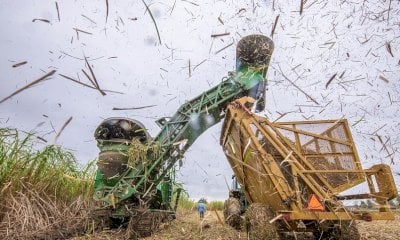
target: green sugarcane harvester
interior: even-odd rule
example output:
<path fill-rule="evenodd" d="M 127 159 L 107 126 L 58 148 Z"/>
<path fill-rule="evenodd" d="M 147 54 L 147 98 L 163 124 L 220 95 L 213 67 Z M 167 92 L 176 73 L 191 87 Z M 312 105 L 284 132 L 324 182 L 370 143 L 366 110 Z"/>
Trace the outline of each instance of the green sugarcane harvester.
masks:
<path fill-rule="evenodd" d="M 266 37 L 261 35 L 251 35 L 241 39 L 237 46 L 236 59 L 236 71 L 230 73 L 221 83 L 182 105 L 172 117 L 159 119 L 156 123 L 161 127 L 161 131 L 152 139 L 140 122 L 131 119 L 121 118 L 110 118 L 103 121 L 94 132 L 100 151 L 97 164 L 98 168 L 95 179 L 94 188 L 94 198 L 104 204 L 102 212 L 106 217 L 123 222 L 129 222 L 141 237 L 150 234 L 154 226 L 154 219 L 163 219 L 168 216 L 174 216 L 180 191 L 178 191 L 175 207 L 171 205 L 172 201 L 175 172 L 174 167 L 186 151 L 203 132 L 220 121 L 224 116 L 226 108 L 230 102 L 244 96 L 249 96 L 257 100 L 256 109 L 264 109 L 264 97 L 266 86 L 266 74 L 273 49 L 273 41 Z"/>

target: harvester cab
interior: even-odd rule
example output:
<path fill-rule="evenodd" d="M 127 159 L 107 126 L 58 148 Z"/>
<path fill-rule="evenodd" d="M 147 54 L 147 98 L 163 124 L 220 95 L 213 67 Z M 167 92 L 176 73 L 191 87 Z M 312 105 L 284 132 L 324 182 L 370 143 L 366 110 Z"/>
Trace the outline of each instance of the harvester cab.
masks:
<path fill-rule="evenodd" d="M 241 208 L 241 213 L 244 213 L 248 205 L 244 192 L 237 180 L 236 176 L 234 175 L 232 175 L 232 183 L 231 188 L 229 191 L 229 197 L 232 198 L 236 198 L 240 202 Z"/>
<path fill-rule="evenodd" d="M 232 175 L 232 181 L 231 188 L 229 192 L 229 197 L 241 198 L 240 197 L 241 193 L 241 189 L 239 184 L 238 183 L 235 175 Z"/>

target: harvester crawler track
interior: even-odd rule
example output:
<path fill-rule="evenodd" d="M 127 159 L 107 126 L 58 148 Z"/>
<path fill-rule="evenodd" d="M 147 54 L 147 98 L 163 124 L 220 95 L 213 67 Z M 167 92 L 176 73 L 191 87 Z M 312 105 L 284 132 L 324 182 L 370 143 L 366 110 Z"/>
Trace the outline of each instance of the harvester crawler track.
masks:
<path fill-rule="evenodd" d="M 148 237 L 154 232 L 158 230 L 161 223 L 166 218 L 165 213 L 159 212 L 152 212 L 148 210 L 144 210 L 142 211 L 138 211 L 136 215 L 131 216 L 129 222 L 127 230 L 127 234 L 130 234 L 130 236 L 143 238 L 144 237 Z"/>

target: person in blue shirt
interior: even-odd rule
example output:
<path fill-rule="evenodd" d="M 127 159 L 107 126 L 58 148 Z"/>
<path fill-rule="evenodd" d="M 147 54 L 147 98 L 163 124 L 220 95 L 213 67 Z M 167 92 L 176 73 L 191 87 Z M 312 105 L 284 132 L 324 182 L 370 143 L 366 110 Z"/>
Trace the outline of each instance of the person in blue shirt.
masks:
<path fill-rule="evenodd" d="M 202 198 L 201 200 L 199 200 L 198 204 L 197 209 L 199 213 L 200 219 L 203 219 L 204 218 L 204 214 L 206 211 L 206 207 L 205 202 Z"/>

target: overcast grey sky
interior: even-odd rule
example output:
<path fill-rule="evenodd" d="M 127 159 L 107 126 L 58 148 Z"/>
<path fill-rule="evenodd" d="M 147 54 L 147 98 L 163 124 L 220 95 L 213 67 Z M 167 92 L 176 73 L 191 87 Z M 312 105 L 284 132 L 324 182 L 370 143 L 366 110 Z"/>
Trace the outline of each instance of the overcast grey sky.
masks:
<path fill-rule="evenodd" d="M 306 1 L 301 16 L 299 1 L 229 1 L 185 1 L 181 0 L 147 1 L 159 28 L 161 40 L 159 44 L 154 24 L 141 1 L 109 1 L 109 13 L 106 23 L 106 1 L 58 1 L 60 22 L 54 1 L 1 0 L 0 5 L 0 99 L 54 69 L 58 71 L 52 78 L 29 89 L 0 104 L 0 127 L 16 127 L 27 132 L 33 130 L 40 136 L 52 143 L 56 133 L 71 115 L 72 120 L 56 142 L 72 151 L 82 164 L 96 158 L 98 151 L 93 135 L 96 126 L 104 119 L 110 117 L 130 117 L 143 122 L 153 137 L 159 130 L 154 121 L 160 117 L 171 116 L 181 104 L 220 82 L 235 65 L 235 46 L 242 36 L 259 33 L 270 36 L 275 20 L 279 16 L 274 35 L 275 49 L 268 74 L 269 82 L 268 100 L 266 115 L 275 120 L 280 114 L 287 113 L 281 120 L 326 119 L 348 118 L 364 167 L 383 162 L 390 164 L 393 158 L 393 170 L 399 173 L 400 125 L 400 1 L 392 1 L 389 12 L 389 1 L 318 1 Z M 178 176 L 194 198 L 225 199 L 227 194 L 224 178 L 230 179 L 231 171 L 219 145 L 220 123 L 201 136 L 189 150 Z M 101 88 L 122 92 L 123 94 L 108 93 L 103 97 L 99 92 L 66 80 L 57 74 L 63 74 L 90 84 L 80 69 L 86 69 L 83 56 L 88 57 Z M 128 111 L 112 111 L 112 107 L 137 107 L 155 105 L 151 108 Z M 318 104 L 294 87 L 280 72 L 314 99 Z M 210 34 L 231 33 L 225 37 L 211 38 Z M 11 65 L 28 60 L 25 65 L 15 68 Z M 218 53 L 218 51 L 231 43 L 235 44 Z M 383 148 L 378 135 L 387 146 L 387 150 Z M 47 19 L 50 23 L 38 21 L 32 19 Z M 87 32 L 80 32 L 78 37 L 74 28 Z M 327 81 L 336 74 L 327 88 Z M 189 60 L 192 73 L 189 77 Z"/>

